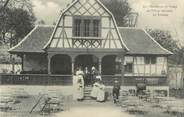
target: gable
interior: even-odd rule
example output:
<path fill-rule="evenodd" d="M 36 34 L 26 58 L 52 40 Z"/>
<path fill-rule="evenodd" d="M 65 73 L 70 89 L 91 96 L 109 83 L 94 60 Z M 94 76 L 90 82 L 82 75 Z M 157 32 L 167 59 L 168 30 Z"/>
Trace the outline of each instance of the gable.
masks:
<path fill-rule="evenodd" d="M 78 0 L 71 8 L 66 11 L 65 15 L 72 15 L 87 16 L 109 16 L 109 15 L 96 0 Z"/>
<path fill-rule="evenodd" d="M 77 0 L 72 3 L 66 10 L 64 10 L 59 19 L 51 38 L 44 48 L 93 48 L 116 49 L 120 49 L 124 48 L 128 50 L 128 49 L 125 44 L 124 44 L 120 34 L 118 31 L 116 23 L 113 16 L 112 15 L 103 5 L 100 1 L 96 0 Z M 76 39 L 74 35 L 74 20 L 76 16 L 80 18 L 86 17 L 89 19 L 96 19 L 94 18 L 100 19 L 100 29 L 99 33 L 100 33 L 98 38 L 91 37 L 91 36 L 79 38 Z"/>

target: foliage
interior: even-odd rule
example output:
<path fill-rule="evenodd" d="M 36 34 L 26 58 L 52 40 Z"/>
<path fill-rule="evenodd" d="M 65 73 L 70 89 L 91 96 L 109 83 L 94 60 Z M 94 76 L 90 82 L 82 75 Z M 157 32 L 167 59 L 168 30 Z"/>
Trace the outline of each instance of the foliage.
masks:
<path fill-rule="evenodd" d="M 129 15 L 129 14 L 131 10 L 131 9 L 127 0 L 102 0 L 102 1 L 103 3 L 112 13 L 117 21 L 119 21 L 120 21 L 120 25 L 121 24 L 125 24 L 127 23 L 125 19 L 124 21 L 124 17 L 128 15 Z M 103 1 L 105 1 L 107 2 L 103 2 Z M 116 22 L 118 23 L 119 23 L 119 22 Z"/>
<path fill-rule="evenodd" d="M 46 24 L 44 20 L 40 20 L 36 23 L 40 25 L 45 25 Z"/>
<path fill-rule="evenodd" d="M 161 45 L 168 50 L 174 53 L 173 54 L 173 55 L 169 57 L 169 62 L 173 64 L 183 64 L 184 66 L 184 47 L 181 47 L 179 46 L 177 41 L 173 39 L 173 38 L 169 31 L 165 31 L 156 29 L 152 30 L 154 29 L 147 29 L 147 32 Z"/>
<path fill-rule="evenodd" d="M 0 3 L 0 11 L 1 9 L 2 8 L 3 8 L 7 6 L 10 1 L 11 0 L 1 0 Z"/>
<path fill-rule="evenodd" d="M 153 30 L 154 29 L 147 29 L 148 33 L 161 45 L 165 48 L 174 53 L 178 51 L 179 49 L 179 47 L 176 40 L 173 39 L 172 36 L 169 31 L 165 31 L 157 29 Z"/>
<path fill-rule="evenodd" d="M 19 8 L 25 10 L 31 14 L 32 16 L 33 14 L 33 8 L 32 10 L 33 6 L 31 0 L 7 0 L 8 4 L 7 2 L 7 7 L 10 8 Z"/>
<path fill-rule="evenodd" d="M 12 4 L 11 0 L 7 7 L 4 7 L 0 12 L 0 42 L 1 44 L 5 44 L 10 43 L 10 45 L 11 47 L 18 43 L 22 38 L 30 32 L 34 26 L 34 23 L 36 19 L 34 15 L 30 9 L 28 10 L 25 9 L 29 7 L 24 7 L 26 6 L 25 4 L 29 2 L 19 2 L 17 4 L 13 3 Z M 20 3 L 23 5 L 21 5 L 19 6 Z M 15 2 L 14 0 L 13 2 Z M 24 6 L 23 4 L 24 3 Z"/>

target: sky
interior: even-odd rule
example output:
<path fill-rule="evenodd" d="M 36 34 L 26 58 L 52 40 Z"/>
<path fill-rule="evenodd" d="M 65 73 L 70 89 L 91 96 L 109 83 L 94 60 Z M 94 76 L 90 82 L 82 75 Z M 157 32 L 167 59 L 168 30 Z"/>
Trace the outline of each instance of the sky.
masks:
<path fill-rule="evenodd" d="M 137 25 L 138 28 L 153 28 L 167 30 L 171 31 L 171 32 L 173 36 L 176 40 L 180 40 L 184 46 L 184 0 L 128 0 L 131 7 L 133 11 L 138 12 L 139 14 Z M 53 24 L 53 22 L 56 22 L 59 15 L 61 11 L 62 10 L 68 6 L 66 5 L 71 4 L 72 0 L 31 0 L 34 6 L 34 12 L 38 20 L 43 20 L 48 24 Z M 158 16 L 158 10 L 160 11 Z"/>

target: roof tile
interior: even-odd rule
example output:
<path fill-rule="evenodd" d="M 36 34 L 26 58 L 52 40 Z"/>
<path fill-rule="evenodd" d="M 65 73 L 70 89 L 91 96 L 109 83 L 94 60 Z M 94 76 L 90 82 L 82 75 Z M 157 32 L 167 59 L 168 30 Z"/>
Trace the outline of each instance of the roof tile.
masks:
<path fill-rule="evenodd" d="M 21 52 L 25 52 L 29 53 L 34 52 L 41 53 L 46 52 L 43 49 L 44 46 L 48 41 L 49 40 L 54 28 L 54 26 L 36 26 L 20 43 L 14 47 L 9 50 L 10 53 Z"/>
<path fill-rule="evenodd" d="M 121 34 L 124 41 L 127 46 L 130 50 L 128 53 L 131 54 L 164 54 L 162 55 L 167 54 L 173 54 L 161 46 L 149 35 L 142 29 L 130 28 L 119 28 L 120 34 Z"/>

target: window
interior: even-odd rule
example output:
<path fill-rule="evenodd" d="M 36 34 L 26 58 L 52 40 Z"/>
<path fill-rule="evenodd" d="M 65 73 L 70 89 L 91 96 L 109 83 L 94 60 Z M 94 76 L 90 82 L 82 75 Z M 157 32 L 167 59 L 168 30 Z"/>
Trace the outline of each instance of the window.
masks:
<path fill-rule="evenodd" d="M 152 56 L 149 56 L 145 57 L 145 64 L 156 64 L 156 57 Z"/>
<path fill-rule="evenodd" d="M 133 73 L 133 63 L 127 63 L 125 67 L 125 72 L 128 73 Z"/>
<path fill-rule="evenodd" d="M 156 64 L 156 57 L 151 57 L 151 64 Z"/>
<path fill-rule="evenodd" d="M 81 19 L 77 18 L 74 18 L 73 31 L 73 36 L 80 37 L 100 37 L 100 21 L 99 19 L 95 19 L 87 17 L 88 18 L 79 18 Z"/>
<path fill-rule="evenodd" d="M 81 20 L 79 19 L 75 19 L 74 22 L 74 36 L 80 36 L 81 34 Z"/>
<path fill-rule="evenodd" d="M 84 20 L 84 35 L 85 37 L 89 37 L 90 35 L 90 20 Z"/>
<path fill-rule="evenodd" d="M 99 20 L 94 20 L 93 23 L 93 36 L 95 37 L 99 37 L 99 22 L 100 24 Z"/>
<path fill-rule="evenodd" d="M 145 58 L 144 61 L 145 59 L 145 64 L 150 64 L 150 57 L 145 57 Z"/>

